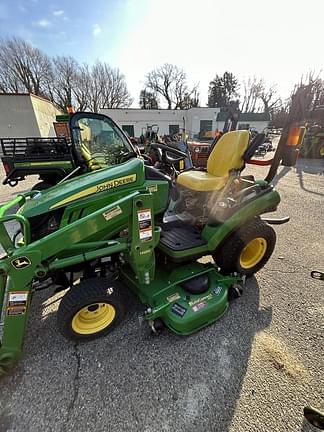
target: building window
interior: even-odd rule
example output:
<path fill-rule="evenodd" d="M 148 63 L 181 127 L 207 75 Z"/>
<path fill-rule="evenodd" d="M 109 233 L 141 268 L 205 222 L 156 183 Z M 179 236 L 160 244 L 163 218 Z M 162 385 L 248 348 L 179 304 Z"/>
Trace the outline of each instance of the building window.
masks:
<path fill-rule="evenodd" d="M 135 136 L 134 133 L 134 126 L 132 125 L 122 125 L 122 130 L 127 133 L 130 137 L 134 137 Z"/>
<path fill-rule="evenodd" d="M 179 125 L 169 125 L 169 135 L 172 136 L 179 133 Z"/>
<path fill-rule="evenodd" d="M 207 135 L 206 132 L 212 131 L 212 120 L 200 120 L 200 127 L 199 138 L 201 139 L 206 138 Z"/>
<path fill-rule="evenodd" d="M 202 132 L 211 131 L 212 129 L 212 120 L 200 120 L 200 132 Z"/>

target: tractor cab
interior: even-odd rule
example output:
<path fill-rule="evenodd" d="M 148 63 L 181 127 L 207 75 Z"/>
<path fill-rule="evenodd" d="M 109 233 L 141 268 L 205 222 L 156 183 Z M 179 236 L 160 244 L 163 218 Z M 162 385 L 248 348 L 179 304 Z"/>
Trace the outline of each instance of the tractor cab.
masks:
<path fill-rule="evenodd" d="M 110 166 L 116 165 L 123 162 L 132 157 L 136 156 L 135 150 L 129 141 L 113 121 L 108 117 L 103 115 L 90 113 L 78 113 L 71 117 L 70 124 L 75 150 L 79 158 L 85 162 L 89 171 L 93 171 Z"/>

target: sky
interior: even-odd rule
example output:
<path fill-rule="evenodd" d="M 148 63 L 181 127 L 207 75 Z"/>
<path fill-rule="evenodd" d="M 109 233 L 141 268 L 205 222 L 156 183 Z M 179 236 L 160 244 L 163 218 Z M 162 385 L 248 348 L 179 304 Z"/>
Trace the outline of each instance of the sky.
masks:
<path fill-rule="evenodd" d="M 138 108 L 139 92 L 143 87 L 146 73 L 164 63 L 172 63 L 184 69 L 190 84 L 199 83 L 201 105 L 205 106 L 207 102 L 208 85 L 215 75 L 230 71 L 241 81 L 252 75 L 265 79 L 267 83 L 276 85 L 279 93 L 283 98 L 288 97 L 295 83 L 310 70 L 321 74 L 324 64 L 324 28 L 323 24 L 324 0 L 220 0 L 51 0 L 0 0 L 0 38 L 18 36 L 30 42 L 50 55 L 72 55 L 81 63 L 93 63 L 98 59 L 120 69 L 125 76 L 128 88 L 134 100 L 133 106 Z"/>

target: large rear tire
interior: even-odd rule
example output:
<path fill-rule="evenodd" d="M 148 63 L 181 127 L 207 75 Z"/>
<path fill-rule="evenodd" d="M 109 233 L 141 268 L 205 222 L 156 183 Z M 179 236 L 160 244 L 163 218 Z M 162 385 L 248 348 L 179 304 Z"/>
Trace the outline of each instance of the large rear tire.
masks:
<path fill-rule="evenodd" d="M 276 241 L 276 233 L 272 227 L 258 218 L 256 218 L 241 227 L 230 236 L 216 251 L 213 257 L 216 263 L 221 269 L 222 273 L 227 274 L 237 272 L 247 276 L 251 276 L 262 268 L 270 258 L 274 249 Z"/>
<path fill-rule="evenodd" d="M 89 278 L 69 290 L 62 299 L 57 314 L 57 321 L 58 329 L 65 338 L 75 341 L 82 341 L 89 340 L 104 336 L 116 328 L 123 318 L 125 313 L 122 298 L 117 286 L 116 282 L 108 279 L 93 278 Z"/>
<path fill-rule="evenodd" d="M 37 183 L 32 187 L 31 191 L 32 190 L 36 190 L 40 191 L 45 190 L 53 186 L 54 185 L 45 181 L 42 181 Z"/>

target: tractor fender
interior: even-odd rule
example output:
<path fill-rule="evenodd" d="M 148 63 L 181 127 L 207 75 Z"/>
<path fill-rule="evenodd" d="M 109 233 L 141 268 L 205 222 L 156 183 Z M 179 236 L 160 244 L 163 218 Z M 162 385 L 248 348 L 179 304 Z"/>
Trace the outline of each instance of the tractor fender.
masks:
<path fill-rule="evenodd" d="M 272 211 L 276 208 L 280 201 L 280 195 L 274 188 L 262 195 L 255 198 L 240 205 L 238 209 L 228 218 L 223 223 L 207 224 L 202 231 L 202 236 L 208 244 L 208 250 L 212 252 L 216 250 L 230 235 L 249 220 L 269 211 Z"/>

